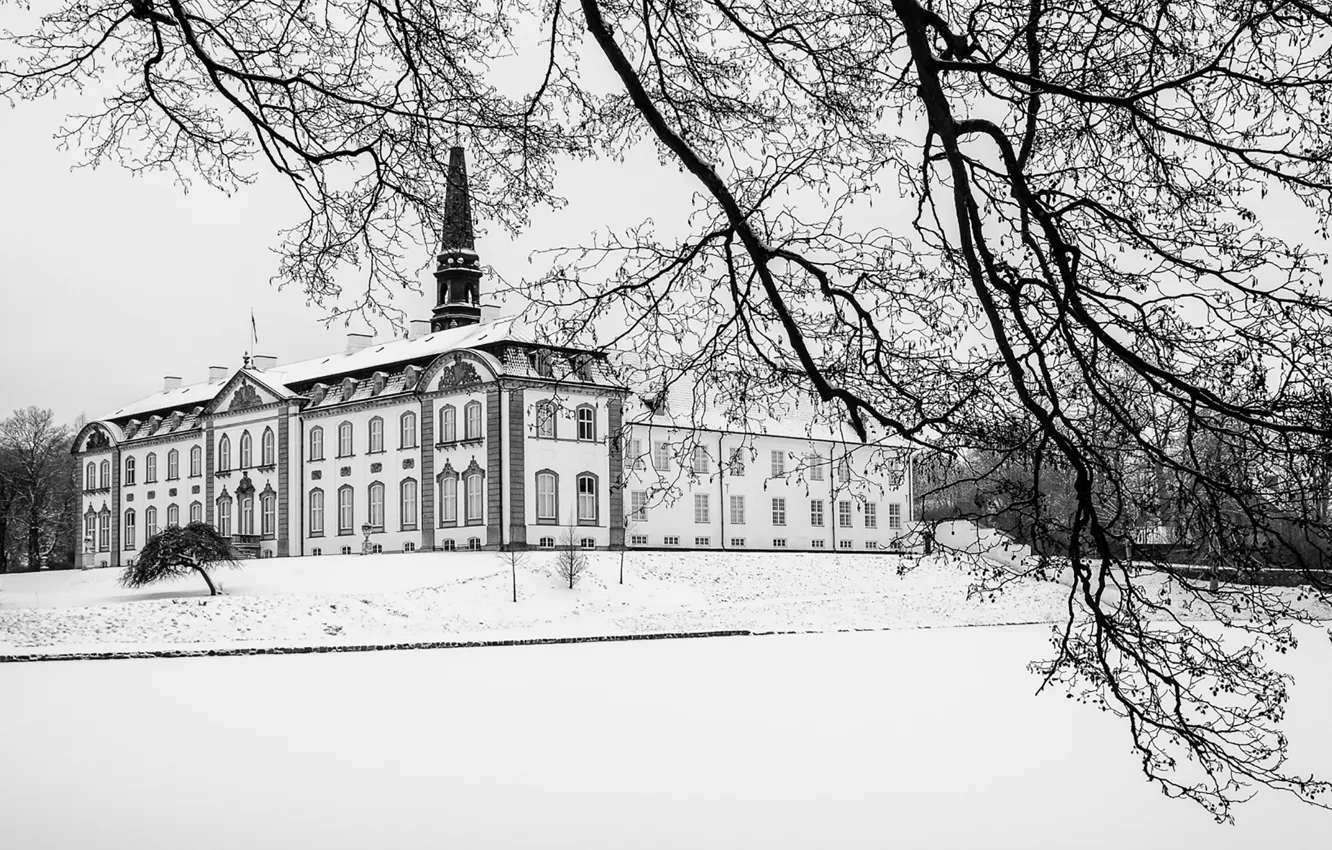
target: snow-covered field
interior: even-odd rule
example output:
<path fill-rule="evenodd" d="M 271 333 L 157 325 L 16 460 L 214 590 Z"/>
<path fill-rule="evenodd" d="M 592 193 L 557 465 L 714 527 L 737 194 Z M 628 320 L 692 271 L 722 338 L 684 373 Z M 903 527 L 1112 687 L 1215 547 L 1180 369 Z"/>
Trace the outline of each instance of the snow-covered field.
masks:
<path fill-rule="evenodd" d="M 1194 806 L 1167 800 L 1141 777 L 1119 721 L 1053 693 L 1033 697 L 1036 681 L 1022 666 L 1046 649 L 1046 628 L 1031 626 L 349 654 L 0 665 L 0 846 L 7 848 L 388 848 L 887 848 L 1169 848 L 1323 850 L 1332 831 L 1332 816 L 1267 791 L 1237 811 L 1238 827 L 1219 827 Z M 1287 720 L 1297 770 L 1331 773 L 1332 650 L 1320 632 L 1309 629 L 1299 650 L 1280 659 L 1298 678 Z"/>
<path fill-rule="evenodd" d="M 469 638 L 554 637 L 723 629 L 818 631 L 1043 622 L 1059 618 L 1067 603 L 1067 588 L 1055 583 L 1025 582 L 1012 585 L 993 602 L 966 598 L 973 579 L 964 565 L 941 557 L 918 562 L 893 555 L 633 552 L 626 557 L 624 585 L 619 584 L 619 555 L 612 552 L 589 553 L 590 569 L 572 591 L 554 573 L 552 552 L 534 552 L 518 574 L 518 603 L 513 603 L 511 572 L 493 553 L 433 553 L 281 559 L 245 562 L 243 569 L 218 572 L 226 595 L 210 599 L 197 577 L 134 592 L 119 588 L 115 569 L 0 576 L 0 651 L 38 648 L 60 650 L 118 647 L 350 644 Z M 901 576 L 897 568 L 905 563 L 916 567 Z"/>

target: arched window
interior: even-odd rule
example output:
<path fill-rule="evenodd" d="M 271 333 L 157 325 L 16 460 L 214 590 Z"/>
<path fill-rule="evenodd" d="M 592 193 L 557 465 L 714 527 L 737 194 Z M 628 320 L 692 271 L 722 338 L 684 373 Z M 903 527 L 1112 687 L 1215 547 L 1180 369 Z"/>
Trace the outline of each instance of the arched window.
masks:
<path fill-rule="evenodd" d="M 272 539 L 275 535 L 276 525 L 276 494 L 270 490 L 261 494 L 260 499 L 261 522 L 260 527 L 262 536 Z"/>
<path fill-rule="evenodd" d="M 344 485 L 338 491 L 338 510 L 339 534 L 354 534 L 354 507 L 353 503 L 354 495 L 353 488 L 349 485 Z"/>
<path fill-rule="evenodd" d="M 368 488 L 369 510 L 369 524 L 378 531 L 384 529 L 385 509 L 384 501 L 385 495 L 385 488 L 381 482 L 372 482 Z"/>
<path fill-rule="evenodd" d="M 167 514 L 167 526 L 171 527 L 180 526 L 180 511 L 179 506 L 175 504 L 168 505 Z"/>
<path fill-rule="evenodd" d="M 228 435 L 223 434 L 218 443 L 218 459 L 216 469 L 222 472 L 231 470 L 231 443 Z"/>
<path fill-rule="evenodd" d="M 400 448 L 404 449 L 417 447 L 417 418 L 415 413 L 411 411 L 407 411 L 402 414 L 400 418 Z"/>
<path fill-rule="evenodd" d="M 316 461 L 324 459 L 323 431 L 322 427 L 314 426 L 309 430 L 309 460 Z"/>
<path fill-rule="evenodd" d="M 124 516 L 124 529 L 122 539 L 122 549 L 135 549 L 136 513 L 132 508 L 126 510 Z"/>
<path fill-rule="evenodd" d="M 383 418 L 376 416 L 369 420 L 368 432 L 369 438 L 368 451 L 372 453 L 380 452 L 384 451 L 383 432 Z"/>
<path fill-rule="evenodd" d="M 597 524 L 599 517 L 599 512 L 597 478 L 594 474 L 586 472 L 578 475 L 576 480 L 577 500 L 577 519 L 579 524 Z"/>
<path fill-rule="evenodd" d="M 111 515 L 109 509 L 103 508 L 98 517 L 98 551 L 106 552 L 110 550 Z"/>
<path fill-rule="evenodd" d="M 189 519 L 190 523 L 203 522 L 203 508 L 202 503 L 198 501 L 191 502 L 189 509 Z"/>
<path fill-rule="evenodd" d="M 242 433 L 240 440 L 239 457 L 240 469 L 244 470 L 248 469 L 253 465 L 252 458 L 252 438 L 247 430 Z"/>
<path fill-rule="evenodd" d="M 452 539 L 447 539 L 442 542 L 442 549 L 445 551 L 456 551 L 456 542 Z"/>
<path fill-rule="evenodd" d="M 338 457 L 352 456 L 353 452 L 353 425 L 349 422 L 342 422 L 338 428 Z"/>
<path fill-rule="evenodd" d="M 595 411 L 591 405 L 581 405 L 576 409 L 577 431 L 577 439 L 582 440 L 596 440 Z"/>
<path fill-rule="evenodd" d="M 535 409 L 536 423 L 536 435 L 540 438 L 556 438 L 556 409 L 554 403 L 547 401 L 537 402 Z"/>
<path fill-rule="evenodd" d="M 271 466 L 275 465 L 275 436 L 271 427 L 266 427 L 262 435 L 261 442 L 261 465 L 266 466 Z"/>
<path fill-rule="evenodd" d="M 484 522 L 483 483 L 483 476 L 479 471 L 464 475 L 466 503 L 466 524 L 479 524 Z"/>
<path fill-rule="evenodd" d="M 97 489 L 97 474 L 95 464 L 91 462 L 88 462 L 85 469 L 85 490 L 93 490 Z"/>
<path fill-rule="evenodd" d="M 88 511 L 85 515 L 84 538 L 82 551 L 89 551 L 96 547 L 96 529 L 97 517 L 90 505 Z"/>
<path fill-rule="evenodd" d="M 247 495 L 240 497 L 239 502 L 240 511 L 239 534 L 244 535 L 252 535 L 255 533 L 254 516 L 254 500 L 252 495 Z"/>
<path fill-rule="evenodd" d="M 125 485 L 131 485 L 135 484 L 135 475 L 136 459 L 131 456 L 126 458 L 125 463 Z"/>
<path fill-rule="evenodd" d="M 190 473 L 191 477 L 199 477 L 202 473 L 202 448 L 199 446 L 193 446 L 190 451 Z"/>
<path fill-rule="evenodd" d="M 167 480 L 175 480 L 180 477 L 179 468 L 179 451 L 175 449 L 171 449 L 168 453 L 167 458 Z"/>
<path fill-rule="evenodd" d="M 157 507 L 147 507 L 144 512 L 145 542 L 158 534 L 157 511 Z"/>
<path fill-rule="evenodd" d="M 444 472 L 439 477 L 440 505 L 440 526 L 452 526 L 457 524 L 458 516 L 458 494 L 457 490 L 458 480 L 456 473 Z"/>
<path fill-rule="evenodd" d="M 440 432 L 439 441 L 445 443 L 455 442 L 457 438 L 456 429 L 456 410 L 453 405 L 444 405 L 441 409 L 439 414 L 440 426 Z"/>
<path fill-rule="evenodd" d="M 476 537 L 469 537 L 467 543 L 468 543 L 467 548 L 472 551 L 478 551 L 482 548 L 480 538 Z"/>
<path fill-rule="evenodd" d="M 149 452 L 145 459 L 145 483 L 154 483 L 157 479 L 157 460 L 155 452 Z"/>
<path fill-rule="evenodd" d="M 324 493 L 322 489 L 316 488 L 309 492 L 309 530 L 310 536 L 322 536 L 324 532 Z"/>
<path fill-rule="evenodd" d="M 536 474 L 536 515 L 538 523 L 556 523 L 558 516 L 558 474 L 550 470 L 542 470 Z"/>
<path fill-rule="evenodd" d="M 100 480 L 102 489 L 109 489 L 111 486 L 111 469 L 109 460 L 103 460 L 100 465 Z"/>
<path fill-rule="evenodd" d="M 466 439 L 480 439 L 482 435 L 481 430 L 481 403 L 478 401 L 471 401 L 465 407 L 465 435 Z"/>
<path fill-rule="evenodd" d="M 402 530 L 415 530 L 418 525 L 418 485 L 415 479 L 408 478 L 403 480 L 400 485 L 400 517 Z"/>
<path fill-rule="evenodd" d="M 217 519 L 216 528 L 219 534 L 224 537 L 231 537 L 231 528 L 232 498 L 226 494 L 224 490 L 223 496 L 219 497 L 216 502 Z"/>

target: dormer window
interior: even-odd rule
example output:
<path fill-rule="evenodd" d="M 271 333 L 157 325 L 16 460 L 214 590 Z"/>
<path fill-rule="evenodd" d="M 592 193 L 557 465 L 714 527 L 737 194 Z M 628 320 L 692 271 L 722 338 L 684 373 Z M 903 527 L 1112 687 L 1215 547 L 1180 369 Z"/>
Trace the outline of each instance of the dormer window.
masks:
<path fill-rule="evenodd" d="M 345 401 L 349 400 L 356 390 L 357 382 L 352 378 L 348 377 L 343 380 L 342 385 L 342 400 Z"/>
<path fill-rule="evenodd" d="M 310 397 L 313 404 L 317 405 L 323 402 L 326 396 L 328 388 L 325 384 L 317 383 L 310 389 Z"/>
<path fill-rule="evenodd" d="M 383 392 L 386 385 L 387 377 L 385 373 L 376 371 L 372 377 L 371 395 L 376 396 Z"/>

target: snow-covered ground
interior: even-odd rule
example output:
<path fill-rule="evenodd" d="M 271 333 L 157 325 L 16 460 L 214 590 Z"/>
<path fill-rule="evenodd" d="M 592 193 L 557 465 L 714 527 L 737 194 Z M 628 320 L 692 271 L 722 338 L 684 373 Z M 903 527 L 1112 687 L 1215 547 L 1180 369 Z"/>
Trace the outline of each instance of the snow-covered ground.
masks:
<path fill-rule="evenodd" d="M 121 589 L 114 569 L 0 576 L 0 649 L 75 649 L 186 644 L 215 646 L 377 643 L 481 637 L 557 637 L 722 629 L 821 631 L 858 628 L 889 628 L 1043 622 L 1059 618 L 1067 603 L 1067 588 L 1055 583 L 1014 583 L 994 601 L 967 599 L 973 579 L 966 566 L 947 558 L 917 559 L 891 555 L 633 552 L 626 557 L 624 585 L 619 584 L 619 553 L 589 552 L 590 569 L 572 591 L 554 574 L 554 553 L 533 552 L 518 573 L 518 603 L 513 603 L 511 571 L 493 553 L 433 553 L 281 559 L 245 562 L 243 569 L 217 573 L 226 595 L 210 599 L 197 577 L 136 592 Z M 902 564 L 915 567 L 899 576 Z"/>
<path fill-rule="evenodd" d="M 7 848 L 367 848 L 765 848 L 1022 848 L 1170 848 L 1319 850 L 1328 847 L 1332 816 L 1268 791 L 1237 810 L 1238 827 L 1218 826 L 1191 804 L 1168 800 L 1142 779 L 1121 722 L 1053 692 L 1033 697 L 1037 682 L 1023 665 L 1046 650 L 1047 628 L 1031 626 L 353 654 L 0 665 L 0 846 Z M 1279 659 L 1298 679 L 1286 721 L 1297 770 L 1331 774 L 1332 647 L 1311 628 L 1297 651 Z"/>

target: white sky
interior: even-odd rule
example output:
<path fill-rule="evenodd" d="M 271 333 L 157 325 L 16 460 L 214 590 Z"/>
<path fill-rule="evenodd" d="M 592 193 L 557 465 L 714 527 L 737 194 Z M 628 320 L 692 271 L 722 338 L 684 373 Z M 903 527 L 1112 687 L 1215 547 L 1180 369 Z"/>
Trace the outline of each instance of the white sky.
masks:
<path fill-rule="evenodd" d="M 166 175 L 135 177 L 117 166 L 74 170 L 79 154 L 58 151 L 52 138 L 70 101 L 64 100 L 5 108 L 0 152 L 0 417 L 27 405 L 51 408 L 63 422 L 85 413 L 91 420 L 160 389 L 164 375 L 178 375 L 187 383 L 205 379 L 208 365 L 239 366 L 248 344 L 250 308 L 255 310 L 259 337 L 258 353 L 275 355 L 283 363 L 343 349 L 347 332 L 364 328 L 321 325 L 324 313 L 291 288 L 279 292 L 269 281 L 277 266 L 277 230 L 301 221 L 285 182 L 268 173 L 230 198 L 198 184 L 187 194 Z M 518 241 L 478 220 L 478 249 L 483 261 L 510 280 L 535 273 L 540 266 L 527 263 L 531 252 L 548 246 L 578 244 L 593 230 L 622 226 L 663 212 L 664 195 L 672 194 L 676 214 L 687 214 L 686 200 L 693 187 L 674 168 L 662 169 L 648 148 L 623 163 L 573 163 L 561 170 L 557 190 L 571 201 L 562 211 L 537 210 L 530 231 Z M 432 274 L 422 271 L 423 294 L 401 293 L 398 303 L 414 318 L 428 319 L 434 303 Z M 430 261 L 435 246 L 421 246 L 421 262 Z"/>

